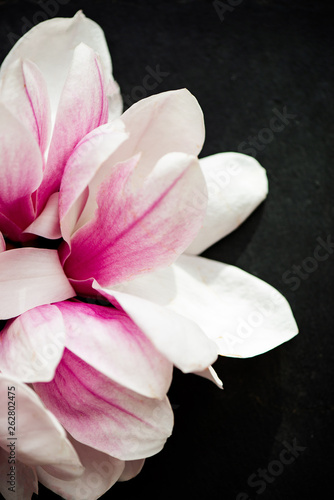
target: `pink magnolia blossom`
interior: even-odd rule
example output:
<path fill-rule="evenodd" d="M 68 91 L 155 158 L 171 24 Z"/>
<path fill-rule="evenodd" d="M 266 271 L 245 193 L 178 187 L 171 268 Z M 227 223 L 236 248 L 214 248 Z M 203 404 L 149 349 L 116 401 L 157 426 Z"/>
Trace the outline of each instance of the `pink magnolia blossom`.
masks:
<path fill-rule="evenodd" d="M 20 426 L 18 432 L 17 475 L 21 497 L 30 499 L 39 481 L 66 499 L 97 499 L 117 481 L 130 479 L 140 471 L 146 458 L 160 451 L 173 428 L 173 414 L 167 398 L 174 365 L 185 373 L 196 373 L 222 385 L 212 366 L 218 355 L 248 357 L 266 352 L 295 336 L 298 330 L 287 301 L 268 284 L 234 267 L 197 256 L 205 249 L 238 227 L 267 196 L 268 185 L 265 171 L 256 160 L 238 153 L 222 153 L 198 160 L 205 133 L 202 110 L 195 98 L 185 89 L 158 94 L 134 104 L 122 116 L 119 90 L 111 75 L 111 63 L 103 32 L 80 12 L 72 19 L 55 19 L 41 23 L 20 40 L 5 59 L 1 69 L 0 106 L 1 151 L 0 222 L 0 319 L 7 321 L 0 334 L 0 392 L 6 396 L 8 387 L 15 387 L 18 400 Z M 8 464 L 7 406 L 0 410 L 0 469 L 5 471 Z M 24 242 L 29 246 L 12 248 L 13 241 L 23 242 L 33 236 L 62 240 L 58 247 L 46 248 L 42 240 Z M 82 302 L 87 295 L 104 301 L 104 305 Z M 0 490 L 6 499 L 12 498 L 2 480 Z M 100 471 L 95 486 L 88 478 Z"/>
<path fill-rule="evenodd" d="M 89 132 L 108 121 L 108 98 L 111 103 L 109 110 L 111 118 L 120 115 L 122 107 L 119 89 L 111 74 L 111 62 L 103 32 L 99 26 L 79 12 L 73 19 L 53 19 L 36 26 L 15 45 L 2 64 L 0 76 L 0 151 L 2 168 L 0 210 L 1 225 L 9 238 L 21 241 L 31 238 L 31 233 L 53 238 L 60 236 L 55 211 L 58 203 L 57 194 L 66 162 L 78 142 Z M 24 163 L 25 169 L 19 168 Z M 38 218 L 45 211 L 44 217 Z"/>

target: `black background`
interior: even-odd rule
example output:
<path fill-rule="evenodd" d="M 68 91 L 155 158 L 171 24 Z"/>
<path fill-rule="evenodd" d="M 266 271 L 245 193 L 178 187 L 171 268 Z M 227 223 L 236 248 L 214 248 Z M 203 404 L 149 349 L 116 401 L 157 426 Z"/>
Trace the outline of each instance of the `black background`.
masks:
<path fill-rule="evenodd" d="M 113 60 L 114 75 L 123 93 L 135 101 L 139 97 L 135 87 L 142 84 L 149 66 L 168 73 L 156 89 L 146 94 L 186 87 L 196 96 L 204 112 L 207 136 L 202 156 L 224 151 L 237 151 L 251 137 L 267 139 L 261 129 L 268 128 L 275 109 L 294 115 L 281 132 L 276 132 L 269 143 L 249 147 L 268 172 L 270 191 L 267 200 L 238 230 L 206 251 L 205 256 L 235 265 L 263 279 L 281 291 L 289 301 L 301 333 L 291 341 L 266 354 L 248 360 L 220 358 L 214 366 L 224 382 L 225 390 L 221 391 L 208 381 L 176 371 L 169 395 L 176 414 L 174 432 L 161 453 L 149 459 L 138 477 L 126 483 L 118 483 L 102 498 L 131 499 L 143 496 L 149 500 L 164 497 L 200 499 L 209 496 L 223 500 L 243 500 L 242 492 L 251 499 L 305 500 L 331 498 L 334 461 L 333 432 L 333 271 L 334 253 L 328 253 L 328 260 L 311 262 L 320 237 L 331 240 L 334 211 L 333 198 L 334 179 L 333 170 L 333 9 L 332 2 L 268 0 L 224 1 L 230 9 L 219 15 L 211 1 L 105 1 L 71 0 L 58 8 L 57 16 L 68 17 L 80 9 L 104 28 Z M 10 33 L 21 35 L 27 22 L 33 24 L 41 20 L 42 7 L 33 1 L 0 1 L 0 61 L 11 48 Z M 285 443 L 294 441 L 305 450 L 269 483 L 263 493 L 257 494 L 258 487 L 247 485 L 248 478 L 260 468 L 265 469 L 279 457 Z M 295 277 L 294 264 L 305 269 L 298 283 L 287 278 Z M 51 498 L 48 492 L 41 486 L 39 498 Z"/>

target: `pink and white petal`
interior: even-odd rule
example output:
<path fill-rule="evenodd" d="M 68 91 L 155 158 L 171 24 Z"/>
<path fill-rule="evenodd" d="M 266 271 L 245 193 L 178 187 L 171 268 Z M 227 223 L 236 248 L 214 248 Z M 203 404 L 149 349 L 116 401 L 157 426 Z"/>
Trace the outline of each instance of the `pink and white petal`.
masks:
<path fill-rule="evenodd" d="M 51 195 L 48 200 L 45 207 L 40 215 L 25 229 L 24 233 L 34 234 L 48 239 L 56 239 L 61 238 L 61 234 L 59 218 L 59 211 L 58 207 L 59 197 L 59 193 L 57 192 Z"/>
<path fill-rule="evenodd" d="M 48 145 L 51 125 L 50 114 L 50 105 L 46 85 L 43 76 L 37 66 L 29 60 L 22 61 L 21 59 L 16 59 L 4 72 L 0 81 L 0 100 L 9 109 L 19 122 L 26 126 L 33 136 L 44 154 Z"/>
<path fill-rule="evenodd" d="M 194 374 L 200 376 L 209 380 L 219 387 L 219 388 L 223 389 L 223 383 L 212 366 L 209 367 L 205 369 L 206 370 L 194 372 Z"/>
<path fill-rule="evenodd" d="M 101 186 L 97 197 L 98 209 L 93 220 L 75 232 L 71 241 L 71 253 L 64 265 L 65 272 L 71 280 L 84 280 L 94 278 L 103 286 L 111 286 L 152 270 L 156 268 L 169 265 L 183 252 L 200 228 L 205 210 L 205 206 L 191 213 L 193 194 L 197 189 L 203 189 L 203 178 L 196 158 L 182 153 L 170 153 L 162 158 L 142 185 L 138 187 L 133 177 L 139 158 L 135 157 L 114 168 L 109 178 Z"/>
<path fill-rule="evenodd" d="M 96 128 L 108 122 L 108 103 L 102 70 L 97 54 L 89 47 L 81 42 L 74 51 L 72 63 L 60 99 L 55 123 L 42 184 L 38 191 L 38 207 L 42 207 L 49 196 L 59 189 L 62 176 L 66 163 L 72 152 L 83 137 Z"/>
<path fill-rule="evenodd" d="M 123 386 L 147 397 L 163 399 L 169 388 L 172 378 L 173 365 L 156 350 L 150 341 L 124 312 L 113 308 L 79 302 L 63 302 L 56 305 L 64 318 L 66 330 L 66 347 L 88 364 L 114 381 Z M 134 367 L 136 372 L 134 377 Z"/>
<path fill-rule="evenodd" d="M 76 295 L 68 281 L 61 266 L 58 255 L 56 250 L 32 248 L 27 247 L 7 251 L 0 254 L 0 319 L 8 319 L 19 315 L 37 306 L 68 299 Z"/>
<path fill-rule="evenodd" d="M 18 500 L 22 499 L 27 500 L 32 498 L 33 493 L 38 494 L 38 481 L 35 469 L 16 460 L 14 462 L 9 462 L 10 458 L 9 453 L 2 448 L 0 448 L 0 493 L 5 500 Z M 12 480 L 10 474 L 14 472 Z M 10 489 L 12 486 L 13 490 Z"/>
<path fill-rule="evenodd" d="M 59 196 L 59 210 L 62 234 L 63 238 L 68 242 L 86 202 L 88 194 L 88 186 L 94 176 L 101 166 L 108 158 L 128 137 L 124 129 L 124 123 L 120 120 L 116 120 L 111 124 L 103 125 L 89 133 L 81 141 L 75 149 L 67 162 L 62 179 Z M 89 220 L 93 217 L 96 205 L 89 215 Z"/>
<path fill-rule="evenodd" d="M 84 471 L 81 477 L 70 480 L 63 480 L 54 476 L 50 467 L 37 467 L 38 479 L 46 487 L 67 500 L 94 500 L 99 498 L 114 485 L 121 475 L 124 468 L 124 462 L 81 443 L 69 436 L 69 439 L 78 453 L 80 460 L 84 467 Z"/>
<path fill-rule="evenodd" d="M 0 374 L 0 386 L 1 400 L 8 400 L 8 395 L 15 394 L 15 407 L 17 407 L 19 412 L 18 419 L 19 423 L 15 428 L 15 435 L 18 445 L 15 450 L 17 459 L 27 465 L 33 466 L 40 465 L 66 466 L 71 477 L 76 477 L 82 474 L 83 469 L 77 454 L 74 448 L 67 438 L 63 428 L 52 413 L 47 410 L 35 392 L 27 385 L 22 383 L 17 379 Z M 8 438 L 8 405 L 0 405 L 0 446 L 7 450 Z"/>
<path fill-rule="evenodd" d="M 289 340 L 299 332 L 289 304 L 281 294 L 267 283 L 235 267 L 199 257 L 182 255 L 171 267 L 159 270 L 118 286 L 113 290 L 121 290 L 123 294 L 129 294 L 165 307 L 195 322 L 209 338 L 216 342 L 219 354 L 226 356 L 249 357 L 263 353 Z"/>
<path fill-rule="evenodd" d="M 265 169 L 252 157 L 239 153 L 228 152 L 214 155 L 199 160 L 206 181 L 208 197 L 207 211 L 203 226 L 194 240 L 185 252 L 188 254 L 198 254 L 237 228 L 255 209 L 266 197 L 268 193 L 268 181 Z"/>
<path fill-rule="evenodd" d="M 160 305 L 137 296 L 110 289 L 100 287 L 96 280 L 92 286 L 109 300 L 115 307 L 122 308 L 132 319 L 151 341 L 154 345 L 168 360 L 185 373 L 203 370 L 212 364 L 217 358 L 217 345 L 207 337 L 196 323 L 180 314 Z"/>
<path fill-rule="evenodd" d="M 133 105 L 122 115 L 121 119 L 124 123 L 129 136 L 128 140 L 124 142 L 101 168 L 90 184 L 90 199 L 85 209 L 91 214 L 99 188 L 102 182 L 110 173 L 113 166 L 141 153 L 141 161 L 134 176 L 142 182 L 155 167 L 157 162 L 166 154 L 176 152 L 182 152 L 190 155 L 197 156 L 203 145 L 205 133 L 203 113 L 195 97 L 186 89 L 179 90 L 164 92 L 141 100 Z"/>
<path fill-rule="evenodd" d="M 145 461 L 145 459 L 138 459 L 140 460 L 127 461 L 125 462 L 125 466 L 123 472 L 119 478 L 118 481 L 127 481 L 134 478 L 135 477 L 140 473 L 144 465 Z"/>
<path fill-rule="evenodd" d="M 172 152 L 182 152 L 190 155 L 197 156 L 201 150 L 204 142 L 205 132 L 203 114 L 199 104 L 195 97 L 186 89 L 181 89 L 157 94 L 141 100 L 133 105 L 121 116 L 129 135 L 129 140 L 116 152 L 114 162 L 122 161 L 140 152 L 143 156 L 139 175 L 143 179 L 148 175 L 162 156 Z"/>
<path fill-rule="evenodd" d="M 62 357 L 65 343 L 65 327 L 62 315 L 56 306 L 49 305 L 45 305 L 30 310 L 24 313 L 12 321 L 8 321 L 4 328 L 0 333 L 1 348 L 0 353 L 0 369 L 3 374 L 14 377 L 24 382 L 28 383 L 41 381 L 46 382 L 51 381 L 55 373 L 56 368 Z"/>
<path fill-rule="evenodd" d="M 220 355 L 235 357 L 251 357 L 265 352 L 291 339 L 299 332 L 289 304 L 279 292 L 267 283 L 233 266 L 199 257 L 182 255 L 169 270 L 162 270 L 124 285 L 124 291 L 164 305 L 170 309 L 191 319 L 198 324 L 208 337 L 215 341 Z M 168 295 L 168 287 L 171 291 Z"/>
<path fill-rule="evenodd" d="M 0 233 L 0 253 L 4 252 L 5 250 L 6 252 L 6 243 L 3 236 L 1 232 Z"/>
<path fill-rule="evenodd" d="M 55 377 L 51 382 L 34 384 L 34 388 L 46 405 L 76 440 L 121 460 L 133 460 L 146 457 L 158 453 L 171 433 L 173 424 L 173 414 L 167 398 L 159 400 L 144 397 L 123 387 L 96 370 L 76 356 L 70 350 L 65 349 L 63 358 L 57 369 Z"/>
<path fill-rule="evenodd" d="M 82 42 L 92 48 L 101 58 L 104 74 L 109 77 L 112 70 L 109 52 L 103 31 L 97 23 L 85 17 L 81 10 L 72 18 L 54 18 L 38 24 L 22 37 L 14 46 L 2 63 L 0 77 L 12 62 L 20 58 L 32 60 L 40 69 L 46 81 L 50 98 L 53 117 L 55 115 L 63 88 L 71 65 L 75 48 Z"/>
<path fill-rule="evenodd" d="M 13 241 L 17 241 L 24 242 L 34 239 L 35 237 L 30 234 L 26 234 L 22 232 L 22 228 L 17 225 L 16 223 L 11 220 L 5 215 L 0 212 L 0 228 L 4 235 L 5 235 Z M 34 214 L 33 205 L 31 202 L 31 217 L 33 218 Z M 28 207 L 24 207 L 25 210 Z"/>
<path fill-rule="evenodd" d="M 38 145 L 29 131 L 9 111 L 3 104 L 0 104 L 0 134 L 1 138 L 0 147 L 0 173 L 1 177 L 0 198 L 0 212 L 6 217 L 14 222 L 23 229 L 34 219 L 34 208 L 31 199 L 31 194 L 37 189 L 41 182 L 43 173 L 43 163 L 41 154 Z"/>

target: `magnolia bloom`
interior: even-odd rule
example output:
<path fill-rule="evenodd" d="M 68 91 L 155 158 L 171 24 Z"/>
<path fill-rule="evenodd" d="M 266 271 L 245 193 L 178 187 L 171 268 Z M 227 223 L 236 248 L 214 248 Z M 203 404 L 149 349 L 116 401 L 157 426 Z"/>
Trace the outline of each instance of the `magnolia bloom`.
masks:
<path fill-rule="evenodd" d="M 38 307 L 7 323 L 1 334 L 0 368 L 2 373 L 0 380 L 2 394 L 7 395 L 7 387 L 13 387 L 17 409 L 17 426 L 15 435 L 17 440 L 17 458 L 22 468 L 22 478 L 18 477 L 20 488 L 25 486 L 34 492 L 36 478 L 65 498 L 72 499 L 98 498 L 116 481 L 130 478 L 140 470 L 144 458 L 160 451 L 172 430 L 173 416 L 166 394 L 172 378 L 172 363 L 159 353 L 147 338 L 125 313 L 116 309 L 77 302 L 63 302 L 58 304 Z M 2 458 L 3 471 L 8 460 L 4 450 L 8 451 L 8 406 L 3 404 L 0 411 Z M 5 498 L 11 498 L 6 487 L 7 476 L 3 473 L 0 488 Z M 98 474 L 99 480 L 91 482 L 88 477 Z M 213 354 L 206 362 L 212 362 Z M 24 384 L 32 384 L 33 390 Z M 67 429 L 67 436 L 61 424 Z M 205 354 L 201 359 L 205 363 Z"/>
<path fill-rule="evenodd" d="M 80 12 L 72 19 L 53 19 L 36 26 L 15 45 L 1 67 L 0 107 L 1 147 L 0 226 L 0 319 L 7 321 L 0 333 L 0 391 L 7 396 L 7 387 L 15 387 L 19 410 L 17 468 L 21 497 L 29 499 L 40 481 L 66 499 L 97 499 L 118 480 L 127 480 L 139 473 L 145 458 L 160 451 L 173 428 L 173 414 L 167 398 L 174 365 L 185 373 L 196 373 L 222 385 L 212 366 L 218 355 L 243 357 L 256 356 L 292 338 L 298 330 L 287 300 L 268 284 L 234 267 L 197 256 L 205 249 L 237 228 L 268 194 L 266 171 L 252 158 L 236 153 L 222 153 L 198 160 L 204 140 L 204 120 L 198 101 L 185 89 L 158 94 L 138 102 L 121 115 L 119 90 L 111 75 L 111 63 L 103 32 Z M 8 417 L 5 405 L 0 412 L 1 469 L 8 467 Z M 105 301 L 93 304 L 83 301 L 83 296 Z M 3 481 L 0 490 L 6 498 L 11 498 Z M 13 241 L 25 242 L 25 247 L 13 248 Z M 24 241 L 41 236 L 43 240 Z"/>
<path fill-rule="evenodd" d="M 53 19 L 36 26 L 15 45 L 2 64 L 0 75 L 0 146 L 2 182 L 0 204 L 0 223 L 7 236 L 13 240 L 23 241 L 31 238 L 31 234 L 44 232 L 43 236 L 54 238 L 59 236 L 54 231 L 57 226 L 50 223 L 50 218 L 54 218 L 58 202 L 57 195 L 66 161 L 77 144 L 87 133 L 121 113 L 122 105 L 119 89 L 111 74 L 111 61 L 102 30 L 97 24 L 78 13 L 73 19 Z M 45 209 L 44 219 L 37 219 Z"/>

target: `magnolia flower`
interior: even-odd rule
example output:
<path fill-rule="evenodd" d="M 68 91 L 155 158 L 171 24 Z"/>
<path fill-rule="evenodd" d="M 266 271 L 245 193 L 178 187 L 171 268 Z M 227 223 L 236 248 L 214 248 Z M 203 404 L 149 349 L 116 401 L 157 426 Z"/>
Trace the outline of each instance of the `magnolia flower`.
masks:
<path fill-rule="evenodd" d="M 59 304 L 40 306 L 7 323 L 1 334 L 0 366 L 3 378 L 2 393 L 7 394 L 7 387 L 15 387 L 17 414 L 17 459 L 23 469 L 21 482 L 34 491 L 36 478 L 65 498 L 78 499 L 97 498 L 110 488 L 115 481 L 132 477 L 143 464 L 143 458 L 159 452 L 172 431 L 173 415 L 166 394 L 172 378 L 172 363 L 156 350 L 149 340 L 124 312 L 111 308 L 77 302 L 64 302 Z M 0 413 L 1 426 L 0 445 L 8 452 L 8 414 L 7 406 L 2 405 Z M 107 466 L 107 473 L 95 483 L 90 484 L 89 475 L 99 473 Z M 6 499 L 6 474 L 3 474 L 2 492 Z M 32 385 L 33 390 L 27 387 L 28 383 Z M 67 437 L 64 428 L 69 432 Z M 209 364 L 213 357 L 211 353 Z"/>
<path fill-rule="evenodd" d="M 87 133 L 121 113 L 122 105 L 119 89 L 112 76 L 110 58 L 102 29 L 79 12 L 73 19 L 53 19 L 36 26 L 15 45 L 2 64 L 0 75 L 0 132 L 1 138 L 0 151 L 2 162 L 2 177 L 5 181 L 1 188 L 0 213 L 1 226 L 9 238 L 18 241 L 24 241 L 31 238 L 31 233 L 54 238 L 58 237 L 55 212 L 58 204 L 57 195 L 66 161 L 77 144 Z M 38 218 L 45 211 L 44 218 Z M 111 104 L 108 111 L 108 98 Z M 53 216 L 54 224 L 49 223 Z"/>
<path fill-rule="evenodd" d="M 196 373 L 222 385 L 212 366 L 218 355 L 248 357 L 265 352 L 292 338 L 298 331 L 288 302 L 269 285 L 239 269 L 197 255 L 236 228 L 267 196 L 268 186 L 265 170 L 254 159 L 238 153 L 223 153 L 197 160 L 204 141 L 203 113 L 195 98 L 185 89 L 158 94 L 138 102 L 121 115 L 120 92 L 111 75 L 111 63 L 103 32 L 80 12 L 72 19 L 54 19 L 37 25 L 16 44 L 1 66 L 0 109 L 1 144 L 0 229 L 0 319 L 7 321 L 0 334 L 0 381 L 2 394 L 14 387 L 19 407 L 17 474 L 21 498 L 30 498 L 39 481 L 66 499 L 97 499 L 117 481 L 135 477 L 147 457 L 159 452 L 172 431 L 173 415 L 167 397 L 174 365 L 185 373 Z M 7 406 L 1 407 L 1 469 L 6 472 L 10 457 Z M 12 498 L 3 479 L 0 488 L 5 498 Z M 86 296 L 105 302 L 91 303 L 82 301 Z"/>

